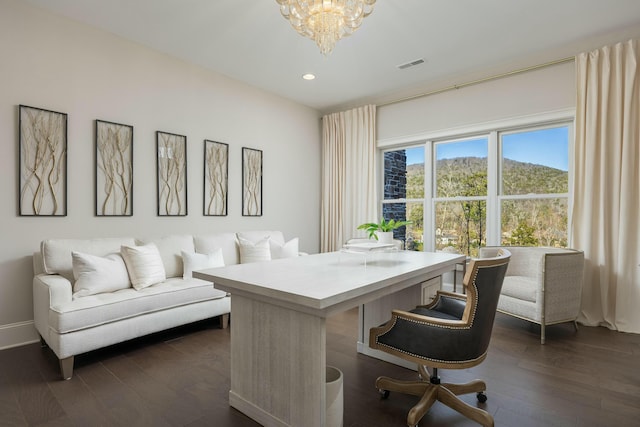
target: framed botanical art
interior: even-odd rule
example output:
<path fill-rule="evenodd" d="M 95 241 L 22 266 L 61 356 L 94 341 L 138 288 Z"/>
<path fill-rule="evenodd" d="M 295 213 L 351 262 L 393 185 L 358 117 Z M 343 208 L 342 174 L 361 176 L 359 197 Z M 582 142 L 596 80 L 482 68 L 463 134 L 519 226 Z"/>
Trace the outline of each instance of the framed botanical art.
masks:
<path fill-rule="evenodd" d="M 242 206 L 242 216 L 262 216 L 263 207 L 262 206 L 262 170 L 263 166 L 262 159 L 262 151 L 244 147 L 242 149 L 242 187 L 243 191 Z"/>
<path fill-rule="evenodd" d="M 229 148 L 228 144 L 208 140 L 204 140 L 204 202 L 203 214 L 206 216 L 227 216 L 228 174 L 228 158 Z"/>
<path fill-rule="evenodd" d="M 157 131 L 156 136 L 157 160 L 157 216 L 187 216 L 187 180 L 186 169 L 187 165 L 186 150 L 186 136 Z"/>
<path fill-rule="evenodd" d="M 133 126 L 97 120 L 95 126 L 95 182 L 96 186 L 95 199 L 95 216 L 131 216 L 133 212 Z"/>
<path fill-rule="evenodd" d="M 28 106 L 19 105 L 19 205 L 18 210 L 20 216 L 67 216 L 67 114 Z"/>

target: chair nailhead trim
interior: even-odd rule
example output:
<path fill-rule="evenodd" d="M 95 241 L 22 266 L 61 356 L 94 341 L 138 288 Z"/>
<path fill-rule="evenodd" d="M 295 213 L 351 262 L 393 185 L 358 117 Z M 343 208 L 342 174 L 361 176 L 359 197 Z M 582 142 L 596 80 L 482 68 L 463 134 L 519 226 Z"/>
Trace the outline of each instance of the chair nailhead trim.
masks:
<path fill-rule="evenodd" d="M 424 357 L 424 356 L 409 352 L 405 350 L 394 347 L 379 341 L 379 337 L 386 335 L 386 332 L 376 337 L 376 344 L 393 350 L 422 360 L 448 364 L 460 364 L 472 362 L 477 360 L 484 356 L 486 353 L 477 358 L 460 361 L 450 361 Z M 403 320 L 414 323 L 419 324 L 446 329 L 462 330 L 471 328 L 471 325 L 460 326 L 436 324 L 429 322 L 403 318 Z M 477 285 L 476 287 L 477 269 L 471 281 L 477 296 Z M 477 311 L 477 298 L 473 307 L 473 311 L 471 319 L 472 324 Z M 393 315 L 393 323 L 387 332 L 389 332 L 396 324 L 398 317 Z"/>
<path fill-rule="evenodd" d="M 458 361 L 442 360 L 440 359 L 430 358 L 410 352 L 379 342 L 376 337 L 376 343 L 379 345 L 396 351 L 416 358 L 421 360 L 428 361 L 436 362 L 446 364 L 462 364 L 466 363 L 473 362 L 482 358 L 486 353 L 476 358 Z"/>

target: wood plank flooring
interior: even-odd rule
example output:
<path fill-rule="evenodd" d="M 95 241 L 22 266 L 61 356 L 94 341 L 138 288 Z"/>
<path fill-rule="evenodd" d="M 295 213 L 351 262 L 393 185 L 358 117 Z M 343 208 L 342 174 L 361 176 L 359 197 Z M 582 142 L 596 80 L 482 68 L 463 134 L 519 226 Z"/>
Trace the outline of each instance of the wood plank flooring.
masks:
<path fill-rule="evenodd" d="M 51 351 L 36 344 L 0 351 L 0 426 L 187 426 L 244 427 L 258 424 L 228 406 L 230 329 L 217 329 L 214 321 L 207 321 L 164 332 L 76 357 L 74 376 L 70 381 L 61 381 L 57 360 Z M 443 381 L 460 382 L 482 377 L 487 383 L 489 401 L 484 405 L 477 403 L 474 395 L 465 396 L 465 402 L 483 407 L 494 415 L 496 426 L 526 427 L 531 426 L 640 426 L 640 335 L 618 333 L 602 328 L 581 327 L 576 334 L 571 324 L 547 327 L 547 345 L 539 344 L 539 327 L 498 313 L 489 354 L 485 362 L 474 368 L 458 371 L 440 370 Z M 392 393 L 388 400 L 381 400 L 373 386 L 376 376 L 383 375 L 404 379 L 415 378 L 414 372 L 355 353 L 358 311 L 352 310 L 329 319 L 327 335 L 327 361 L 344 372 L 344 427 L 404 426 L 407 412 L 416 401 L 414 397 Z M 477 425 L 437 402 L 419 426 L 472 426 Z"/>

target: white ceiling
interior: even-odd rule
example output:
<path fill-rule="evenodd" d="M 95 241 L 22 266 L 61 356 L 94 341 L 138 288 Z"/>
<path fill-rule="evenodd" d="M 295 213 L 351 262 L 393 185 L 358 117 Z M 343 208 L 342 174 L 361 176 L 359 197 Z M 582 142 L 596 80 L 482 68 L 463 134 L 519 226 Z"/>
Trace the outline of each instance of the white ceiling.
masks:
<path fill-rule="evenodd" d="M 339 41 L 332 54 L 326 58 L 321 55 L 314 42 L 299 35 L 280 14 L 278 4 L 273 0 L 26 0 L 31 3 L 207 68 L 324 112 L 338 111 L 368 103 L 379 104 L 465 82 L 573 56 L 578 53 L 630 38 L 640 38 L 640 0 L 378 0 L 373 12 L 354 35 Z M 426 63 L 400 71 L 396 66 L 423 57 Z M 309 71 L 317 75 L 316 81 L 305 81 L 300 77 Z"/>

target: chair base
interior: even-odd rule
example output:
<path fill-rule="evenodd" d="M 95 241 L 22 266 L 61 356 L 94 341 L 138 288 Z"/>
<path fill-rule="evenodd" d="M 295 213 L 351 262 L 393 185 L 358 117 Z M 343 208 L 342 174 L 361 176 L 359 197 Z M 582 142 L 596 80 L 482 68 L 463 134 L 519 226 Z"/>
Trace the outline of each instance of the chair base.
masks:
<path fill-rule="evenodd" d="M 410 427 L 417 426 L 418 423 L 436 401 L 439 401 L 470 419 L 486 427 L 494 427 L 493 417 L 487 412 L 479 408 L 471 406 L 456 396 L 473 392 L 483 395 L 486 388 L 485 381 L 477 380 L 464 384 L 456 384 L 440 383 L 436 371 L 429 381 L 422 380 L 414 381 L 404 381 L 380 376 L 376 381 L 376 386 L 381 392 L 392 391 L 421 397 L 420 401 L 409 411 L 406 424 Z M 419 370 L 422 378 L 429 378 L 428 373 L 423 366 Z"/>

